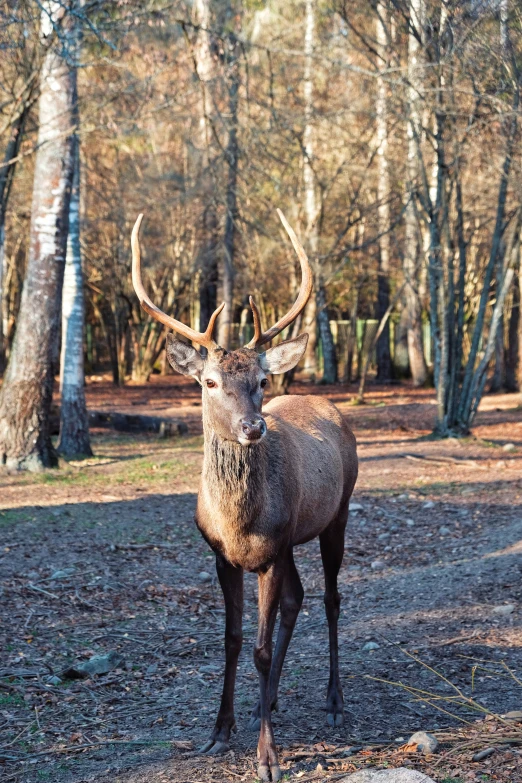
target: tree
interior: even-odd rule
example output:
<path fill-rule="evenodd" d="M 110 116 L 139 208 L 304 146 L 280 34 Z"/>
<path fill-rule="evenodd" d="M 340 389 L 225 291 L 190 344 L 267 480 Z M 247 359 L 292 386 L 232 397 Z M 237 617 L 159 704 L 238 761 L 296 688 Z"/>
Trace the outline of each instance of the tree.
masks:
<path fill-rule="evenodd" d="M 83 278 L 80 239 L 80 154 L 78 137 L 76 134 L 73 141 L 73 164 L 74 168 L 69 213 L 69 226 L 62 298 L 62 340 L 60 364 L 60 391 L 61 395 L 59 452 L 65 456 L 92 456 L 92 451 L 90 443 L 88 419 L 84 390 L 84 311 Z"/>
<path fill-rule="evenodd" d="M 71 32 L 71 16 L 54 3 L 44 2 L 41 15 L 41 31 L 44 44 L 48 47 L 43 64 L 40 80 L 38 150 L 36 154 L 31 219 L 29 256 L 15 338 L 0 396 L 0 462 L 12 468 L 37 470 L 58 464 L 49 433 L 49 417 L 53 387 L 53 358 L 58 337 L 62 286 L 65 263 L 71 189 L 73 174 L 73 138 L 76 97 L 76 76 L 62 44 L 55 34 L 58 29 L 66 39 Z"/>
<path fill-rule="evenodd" d="M 408 166 L 408 190 L 406 195 L 404 261 L 404 275 L 406 280 L 405 299 L 408 317 L 408 350 L 410 366 L 414 386 L 423 386 L 427 379 L 427 369 L 424 355 L 422 337 L 422 309 L 418 289 L 418 278 L 420 266 L 418 262 L 421 250 L 419 238 L 419 228 L 417 215 L 416 192 L 418 173 L 418 147 L 421 130 L 421 120 L 419 104 L 422 93 L 422 73 L 419 60 L 422 54 L 423 31 L 425 10 L 423 0 L 410 0 L 410 10 L 408 44 L 408 151 L 407 156 Z"/>
<path fill-rule="evenodd" d="M 204 332 L 217 305 L 218 259 L 218 221 L 215 188 L 216 173 L 214 167 L 218 154 L 215 149 L 215 144 L 211 122 L 213 98 L 212 94 L 216 89 L 215 61 L 211 49 L 211 19 L 210 0 L 195 0 L 193 7 L 193 17 L 197 32 L 194 47 L 194 62 L 196 74 L 199 81 L 201 95 L 199 105 L 199 131 L 198 148 L 200 155 L 200 176 L 202 181 L 201 230 L 203 237 L 199 266 L 199 330 Z"/>
<path fill-rule="evenodd" d="M 226 170 L 225 221 L 221 275 L 222 297 L 226 305 L 218 323 L 218 343 L 227 350 L 231 346 L 232 328 L 234 313 L 234 294 L 235 258 L 238 212 L 237 188 L 239 160 L 238 121 L 240 76 L 240 45 L 234 28 L 239 22 L 241 14 L 236 14 L 231 0 L 227 0 L 225 20 L 224 53 L 225 80 L 228 100 L 227 143 L 225 153 Z"/>
<path fill-rule="evenodd" d="M 387 84 L 381 73 L 378 78 L 377 85 L 376 118 L 377 154 L 377 164 L 378 168 L 377 181 L 379 243 L 379 262 L 377 302 L 377 317 L 380 322 L 388 309 L 390 296 L 390 182 L 388 161 L 387 100 Z M 386 322 L 376 346 L 377 360 L 377 380 L 384 383 L 389 382 L 393 376 L 391 359 L 389 322 L 386 318 Z M 377 53 L 379 57 L 379 68 L 383 69 L 388 65 L 387 46 L 387 10 L 385 2 L 379 2 L 376 9 L 376 33 Z"/>
<path fill-rule="evenodd" d="M 13 119 L 10 129 L 9 138 L 5 150 L 3 163 L 0 167 L 0 372 L 4 369 L 5 353 L 5 338 L 3 326 L 4 321 L 3 308 L 3 298 L 5 258 L 5 220 L 10 191 L 13 179 L 25 122 L 30 108 L 30 99 L 28 98 L 20 108 Z"/>

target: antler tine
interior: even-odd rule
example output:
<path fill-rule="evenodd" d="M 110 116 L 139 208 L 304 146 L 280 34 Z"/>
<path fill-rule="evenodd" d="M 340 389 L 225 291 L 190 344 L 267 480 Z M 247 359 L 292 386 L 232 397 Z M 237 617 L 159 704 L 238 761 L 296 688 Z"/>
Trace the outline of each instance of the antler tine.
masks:
<path fill-rule="evenodd" d="M 246 348 L 253 348 L 258 347 L 271 340 L 284 329 L 293 322 L 304 309 L 312 293 L 313 281 L 312 271 L 305 251 L 281 210 L 276 209 L 282 223 L 289 236 L 300 262 L 302 277 L 301 284 L 298 296 L 292 308 L 273 326 L 267 332 L 262 332 L 259 311 L 252 297 L 250 297 L 250 305 L 252 310 L 254 323 L 254 335 L 251 341 L 247 344 Z"/>
<path fill-rule="evenodd" d="M 261 319 L 259 310 L 252 296 L 249 296 L 249 302 L 252 312 L 253 316 L 254 330 L 254 335 L 252 339 L 246 347 L 253 347 L 258 344 L 260 339 L 262 336 Z"/>
<path fill-rule="evenodd" d="M 207 328 L 204 333 L 196 331 L 163 312 L 151 301 L 144 288 L 141 277 L 141 254 L 139 240 L 139 233 L 144 214 L 139 214 L 134 226 L 131 237 L 132 259 L 132 280 L 134 289 L 139 299 L 141 307 L 153 318 L 181 335 L 196 343 L 209 349 L 217 346 L 212 336 L 216 320 L 226 304 L 224 302 L 213 312 Z"/>

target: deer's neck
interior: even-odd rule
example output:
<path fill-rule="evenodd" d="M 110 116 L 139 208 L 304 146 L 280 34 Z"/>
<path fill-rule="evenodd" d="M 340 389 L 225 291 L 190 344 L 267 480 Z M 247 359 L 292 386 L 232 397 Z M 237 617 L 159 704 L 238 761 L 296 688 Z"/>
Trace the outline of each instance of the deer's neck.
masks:
<path fill-rule="evenodd" d="M 231 522 L 233 521 L 242 526 L 246 526 L 261 515 L 266 501 L 269 474 L 268 448 L 267 439 L 256 445 L 248 447 L 218 437 L 213 430 L 205 427 L 205 435 L 203 477 L 207 491 L 219 510 L 225 513 Z"/>

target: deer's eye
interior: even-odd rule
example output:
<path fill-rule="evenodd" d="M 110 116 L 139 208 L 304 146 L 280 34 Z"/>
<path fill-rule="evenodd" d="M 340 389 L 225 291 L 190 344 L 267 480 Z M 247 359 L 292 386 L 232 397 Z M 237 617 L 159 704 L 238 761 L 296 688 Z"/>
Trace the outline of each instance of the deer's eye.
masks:
<path fill-rule="evenodd" d="M 261 380 L 260 385 L 263 389 L 264 388 L 266 387 L 268 383 L 268 378 L 267 380 L 266 378 Z"/>
<path fill-rule="evenodd" d="M 208 379 L 207 381 L 206 379 L 206 384 L 207 388 L 215 388 L 217 385 L 218 384 L 214 381 L 210 379 Z"/>

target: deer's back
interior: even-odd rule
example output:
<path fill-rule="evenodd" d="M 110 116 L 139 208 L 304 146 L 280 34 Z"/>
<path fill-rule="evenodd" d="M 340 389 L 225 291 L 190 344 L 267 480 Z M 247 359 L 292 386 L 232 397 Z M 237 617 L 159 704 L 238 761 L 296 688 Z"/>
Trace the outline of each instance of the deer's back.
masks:
<path fill-rule="evenodd" d="M 302 543 L 318 535 L 333 519 L 351 495 L 357 476 L 356 439 L 338 409 L 329 401 L 322 397 L 309 395 L 305 396 L 290 395 L 273 399 L 263 408 L 268 429 L 280 433 L 280 440 L 283 450 L 283 479 L 285 495 L 290 502 L 295 528 L 293 536 L 293 543 Z"/>

